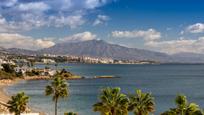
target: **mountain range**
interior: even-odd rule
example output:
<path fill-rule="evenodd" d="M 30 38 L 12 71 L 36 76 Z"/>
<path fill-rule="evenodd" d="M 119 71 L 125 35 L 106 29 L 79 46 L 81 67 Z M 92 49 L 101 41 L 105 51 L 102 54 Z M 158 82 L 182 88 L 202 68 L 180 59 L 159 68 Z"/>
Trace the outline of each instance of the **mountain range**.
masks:
<path fill-rule="evenodd" d="M 109 58 L 123 60 L 148 60 L 164 62 L 171 62 L 190 63 L 204 63 L 204 54 L 184 53 L 180 53 L 172 55 L 170 55 L 163 53 L 152 51 L 141 49 L 133 48 L 129 48 L 122 46 L 108 43 L 102 40 L 92 40 L 88 41 L 79 42 L 65 43 L 59 43 L 49 48 L 47 48 L 35 51 L 13 48 L 5 49 L 0 47 L 0 51 L 2 51 L 14 54 L 33 55 L 42 54 L 46 54 L 65 55 L 84 56 Z"/>

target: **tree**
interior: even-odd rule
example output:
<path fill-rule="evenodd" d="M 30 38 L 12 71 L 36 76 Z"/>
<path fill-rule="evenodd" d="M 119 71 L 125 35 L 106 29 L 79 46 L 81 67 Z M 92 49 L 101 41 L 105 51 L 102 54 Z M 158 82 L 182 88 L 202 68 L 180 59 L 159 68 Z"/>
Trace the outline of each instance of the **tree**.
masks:
<path fill-rule="evenodd" d="M 162 115 L 203 115 L 203 113 L 201 109 L 198 107 L 200 106 L 194 103 L 188 103 L 186 96 L 182 95 L 178 95 L 175 100 L 175 102 L 177 106 L 176 108 L 172 108 L 169 110 L 161 114 Z"/>
<path fill-rule="evenodd" d="M 3 70 L 8 73 L 14 73 L 15 72 L 14 68 L 15 67 L 9 64 L 2 64 Z"/>
<path fill-rule="evenodd" d="M 148 114 L 154 112 L 155 108 L 155 106 L 154 99 L 150 93 L 142 93 L 142 91 L 140 90 L 136 90 L 136 94 L 135 95 L 131 95 L 130 97 L 130 101 L 128 109 L 129 111 L 133 111 L 135 115 L 150 115 Z"/>
<path fill-rule="evenodd" d="M 97 103 L 93 105 L 93 111 L 97 111 L 101 112 L 101 115 L 127 115 L 128 113 L 128 105 L 129 101 L 126 95 L 125 94 L 121 94 L 120 92 L 120 88 L 116 87 L 117 88 L 107 88 L 103 89 L 100 95 L 100 102 Z"/>
<path fill-rule="evenodd" d="M 51 83 L 50 85 L 46 86 L 45 93 L 46 96 L 52 95 L 53 96 L 53 100 L 55 103 L 55 115 L 57 115 L 57 107 L 58 99 L 61 98 L 59 97 L 64 98 L 68 96 L 68 87 L 65 80 L 58 74 L 57 74 L 54 79 Z"/>
<path fill-rule="evenodd" d="M 19 93 L 16 95 L 11 97 L 11 101 L 10 99 L 7 104 L 10 105 L 8 107 L 9 111 L 13 113 L 14 111 L 15 115 L 20 115 L 20 113 L 22 113 L 26 111 L 27 104 L 29 100 L 29 97 L 24 94 L 26 93 L 22 92 L 20 93 Z"/>

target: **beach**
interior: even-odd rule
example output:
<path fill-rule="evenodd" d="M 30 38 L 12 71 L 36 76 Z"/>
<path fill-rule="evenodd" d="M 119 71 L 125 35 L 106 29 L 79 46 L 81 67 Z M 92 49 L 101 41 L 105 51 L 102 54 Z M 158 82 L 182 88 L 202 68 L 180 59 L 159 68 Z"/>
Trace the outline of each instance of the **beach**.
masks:
<path fill-rule="evenodd" d="M 5 104 L 9 101 L 10 97 L 9 94 L 8 96 L 4 90 L 5 87 L 12 85 L 18 81 L 16 80 L 0 80 L 0 112 L 7 112 L 5 113 L 9 112 L 8 109 L 3 105 Z"/>
<path fill-rule="evenodd" d="M 25 80 L 23 79 L 17 79 L 13 80 L 0 80 L 0 112 L 3 113 L 9 113 L 9 111 L 6 106 L 5 106 L 11 97 L 11 96 L 6 93 L 5 88 L 9 86 L 13 85 L 17 83 L 21 80 Z M 41 114 L 39 115 L 45 115 L 45 114 L 44 112 L 40 112 L 35 110 L 32 110 L 29 106 L 26 111 L 27 112 L 37 112 Z"/>

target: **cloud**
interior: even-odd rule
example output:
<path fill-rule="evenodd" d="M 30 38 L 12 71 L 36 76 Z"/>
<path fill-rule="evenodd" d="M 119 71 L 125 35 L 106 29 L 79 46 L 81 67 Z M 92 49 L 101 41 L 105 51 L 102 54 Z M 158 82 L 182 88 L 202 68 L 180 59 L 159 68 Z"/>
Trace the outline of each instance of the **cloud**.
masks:
<path fill-rule="evenodd" d="M 148 42 L 145 44 L 148 48 L 153 49 L 157 51 L 166 52 L 164 53 L 173 54 L 182 52 L 197 53 L 202 53 L 203 55 L 204 51 L 204 37 L 201 37 L 197 39 L 181 39 L 177 40 L 161 41 L 156 41 Z"/>
<path fill-rule="evenodd" d="M 35 39 L 29 36 L 19 35 L 21 34 L 15 34 L 1 33 L 0 36 L 1 40 L 0 38 L 0 45 L 1 47 L 10 48 L 20 48 L 24 49 L 35 50 L 43 48 L 47 48 L 52 46 L 56 44 L 54 42 L 50 40 L 46 40 L 46 38 L 42 39 L 41 38 L 37 39 Z"/>
<path fill-rule="evenodd" d="M 29 36 L 25 36 L 20 34 L 15 33 L 0 33 L 0 45 L 1 47 L 10 48 L 18 48 L 32 50 L 36 50 L 44 48 L 48 48 L 53 46 L 57 43 L 68 42 L 76 42 L 92 40 L 96 39 L 97 37 L 96 35 L 88 31 L 85 31 L 85 32 L 74 34 L 60 39 L 53 41 L 52 39 L 54 38 L 33 38 Z"/>
<path fill-rule="evenodd" d="M 98 15 L 96 20 L 95 20 L 93 24 L 94 26 L 105 23 L 107 21 L 111 19 L 107 16 L 105 15 Z"/>
<path fill-rule="evenodd" d="M 186 32 L 193 33 L 203 33 L 204 31 L 204 24 L 202 23 L 195 23 L 197 24 L 190 25 L 186 28 Z"/>
<path fill-rule="evenodd" d="M 109 2 L 111 0 L 84 0 L 85 2 L 85 4 L 86 8 L 90 9 L 94 9 L 95 8 L 103 5 Z"/>
<path fill-rule="evenodd" d="M 0 6 L 9 7 L 10 7 L 16 4 L 17 2 L 17 0 L 1 0 Z"/>
<path fill-rule="evenodd" d="M 86 32 L 79 33 L 66 37 L 59 40 L 61 42 L 72 42 L 87 41 L 96 39 L 97 36 L 94 34 L 90 32 L 86 31 Z"/>
<path fill-rule="evenodd" d="M 13 21 L 9 21 L 5 18 L 0 15 L 0 33 L 14 33 L 18 32 L 31 30 L 31 29 L 43 26 L 48 25 L 48 21 L 44 20 L 42 17 L 33 15 L 34 14 L 23 14 L 21 15 L 22 21 L 18 22 Z"/>
<path fill-rule="evenodd" d="M 139 38 L 143 38 L 144 40 L 144 44 L 145 48 L 150 49 L 156 51 L 162 52 L 170 54 L 173 54 L 182 52 L 195 53 L 199 53 L 204 54 L 204 37 L 200 37 L 196 39 L 191 39 L 183 37 L 178 38 L 180 39 L 167 40 L 163 40 L 160 32 L 159 32 L 154 29 L 149 29 L 145 31 L 143 30 L 125 31 L 114 31 L 112 32 L 112 36 L 118 38 L 132 38 L 130 39 Z"/>
<path fill-rule="evenodd" d="M 161 37 L 161 33 L 157 31 L 154 29 L 147 29 L 149 30 L 144 31 L 146 30 L 142 30 L 126 31 L 114 31 L 112 32 L 112 36 L 116 38 L 142 38 L 146 41 L 152 41 L 159 40 Z"/>
<path fill-rule="evenodd" d="M 18 30 L 25 31 L 30 30 L 34 28 L 38 28 L 44 26 L 62 27 L 67 26 L 71 28 L 75 28 L 79 26 L 84 24 L 86 16 L 87 15 L 88 15 L 90 11 L 109 3 L 110 2 L 116 0 L 35 0 L 37 1 L 31 0 L 1 0 L 0 5 L 0 10 L 1 18 L 4 18 L 6 23 L 1 28 L 5 27 L 3 31 L 8 30 L 8 32 L 11 32 L 10 29 L 15 33 L 17 32 L 13 30 Z M 99 16 L 100 21 L 99 19 L 96 23 L 100 23 L 104 22 L 106 17 L 102 16 Z M 18 29 L 13 29 L 13 28 L 17 28 Z M 21 27 L 20 29 L 18 28 Z"/>
<path fill-rule="evenodd" d="M 46 4 L 43 2 L 32 2 L 30 3 L 24 3 L 20 4 L 17 6 L 20 11 L 32 11 L 37 12 L 35 11 L 39 12 L 38 11 L 42 12 L 50 9 L 50 7 Z"/>
<path fill-rule="evenodd" d="M 71 28 L 75 28 L 83 24 L 84 24 L 85 20 L 84 20 L 82 15 L 70 15 L 72 16 L 63 17 L 65 16 L 57 17 L 53 16 L 49 18 L 50 23 L 48 24 L 50 25 L 54 24 L 55 27 L 62 27 L 67 25 L 68 26 Z"/>

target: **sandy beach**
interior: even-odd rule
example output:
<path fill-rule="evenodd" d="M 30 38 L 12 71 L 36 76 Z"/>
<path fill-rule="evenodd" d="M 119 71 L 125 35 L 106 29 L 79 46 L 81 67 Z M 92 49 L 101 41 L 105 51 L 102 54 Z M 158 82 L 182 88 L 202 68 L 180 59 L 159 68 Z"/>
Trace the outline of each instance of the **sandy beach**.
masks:
<path fill-rule="evenodd" d="M 13 85 L 17 83 L 21 80 L 25 80 L 23 79 L 16 79 L 14 80 L 0 80 L 0 112 L 7 113 L 9 112 L 7 108 L 4 106 L 3 105 L 7 103 L 9 101 L 10 97 L 5 91 L 5 88 L 9 86 Z M 29 107 L 28 111 L 32 112 L 36 112 L 38 111 L 33 111 L 31 108 L 31 111 Z M 40 111 L 40 115 L 45 115 L 45 113 L 41 112 Z"/>
<path fill-rule="evenodd" d="M 0 104 L 1 102 L 0 108 L 0 112 L 8 112 L 8 109 L 4 106 L 2 105 L 5 104 L 9 101 L 10 97 L 9 94 L 8 96 L 4 90 L 5 87 L 12 85 L 18 81 L 19 80 L 0 80 Z"/>
<path fill-rule="evenodd" d="M 10 98 L 10 96 L 9 96 L 4 92 L 4 88 L 7 86 L 3 85 L 0 85 L 0 94 L 1 98 L 0 96 L 0 102 L 2 102 L 7 103 Z"/>

